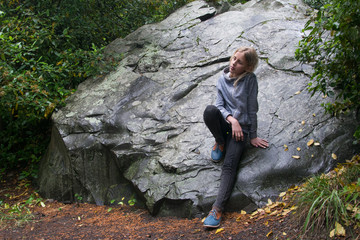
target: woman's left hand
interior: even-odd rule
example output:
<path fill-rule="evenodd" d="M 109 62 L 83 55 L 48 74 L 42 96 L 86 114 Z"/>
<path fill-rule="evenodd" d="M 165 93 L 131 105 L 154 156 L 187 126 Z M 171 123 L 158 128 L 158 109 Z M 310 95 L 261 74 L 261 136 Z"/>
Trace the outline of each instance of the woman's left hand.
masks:
<path fill-rule="evenodd" d="M 254 147 L 258 147 L 265 148 L 269 147 L 268 141 L 264 139 L 262 139 L 258 137 L 251 139 L 250 142 Z"/>

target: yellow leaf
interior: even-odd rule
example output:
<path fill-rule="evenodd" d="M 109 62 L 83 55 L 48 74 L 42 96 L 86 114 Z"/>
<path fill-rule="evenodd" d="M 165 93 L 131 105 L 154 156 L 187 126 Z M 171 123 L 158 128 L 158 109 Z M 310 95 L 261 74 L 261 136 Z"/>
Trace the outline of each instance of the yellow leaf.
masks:
<path fill-rule="evenodd" d="M 241 211 L 242 216 L 243 215 L 247 214 L 246 211 L 242 210 Z"/>
<path fill-rule="evenodd" d="M 301 151 L 301 148 L 299 147 L 297 147 L 297 151 Z"/>
<path fill-rule="evenodd" d="M 315 142 L 314 145 L 315 146 L 320 146 L 320 143 L 319 142 Z"/>
<path fill-rule="evenodd" d="M 273 212 L 268 215 L 271 215 L 272 216 L 277 214 L 278 212 L 278 210 L 277 210 L 273 211 Z"/>
<path fill-rule="evenodd" d="M 267 221 L 263 224 L 266 226 L 268 226 L 269 222 Z"/>
<path fill-rule="evenodd" d="M 279 197 L 284 197 L 286 194 L 286 192 L 281 192 L 279 195 Z"/>
<path fill-rule="evenodd" d="M 267 233 L 266 237 L 269 237 L 274 233 L 271 231 Z"/>
<path fill-rule="evenodd" d="M 335 161 L 337 159 L 337 155 L 333 153 L 332 152 L 332 157 Z"/>
<path fill-rule="evenodd" d="M 317 115 L 314 113 L 311 115 L 314 117 Z"/>
<path fill-rule="evenodd" d="M 305 121 L 304 120 L 300 123 L 303 125 L 305 125 Z"/>
<path fill-rule="evenodd" d="M 304 130 L 302 129 L 297 130 L 300 132 L 301 132 Z"/>
<path fill-rule="evenodd" d="M 345 230 L 343 226 L 337 222 L 335 224 L 335 231 L 336 229 L 335 234 L 338 236 L 345 236 L 346 234 Z"/>
<path fill-rule="evenodd" d="M 205 217 L 200 221 L 203 223 L 205 221 L 206 217 Z"/>
<path fill-rule="evenodd" d="M 273 204 L 272 200 L 270 199 L 268 199 L 268 203 L 267 204 L 268 206 Z"/>
<path fill-rule="evenodd" d="M 301 93 L 301 91 L 298 91 L 294 94 L 297 95 Z"/>
<path fill-rule="evenodd" d="M 330 233 L 329 235 L 331 239 L 332 238 L 335 236 L 335 229 L 333 229 Z"/>
<path fill-rule="evenodd" d="M 307 146 L 311 147 L 310 146 L 314 143 L 314 140 L 312 139 L 307 142 Z"/>
<path fill-rule="evenodd" d="M 300 156 L 294 155 L 291 157 L 295 159 L 300 159 Z"/>
<path fill-rule="evenodd" d="M 288 147 L 285 143 L 284 145 L 284 149 L 285 147 L 284 151 L 288 151 Z"/>
<path fill-rule="evenodd" d="M 288 234 L 284 232 L 283 231 L 282 235 L 285 236 Z"/>
<path fill-rule="evenodd" d="M 220 228 L 216 230 L 215 234 L 216 234 L 220 233 L 224 231 L 224 228 Z"/>

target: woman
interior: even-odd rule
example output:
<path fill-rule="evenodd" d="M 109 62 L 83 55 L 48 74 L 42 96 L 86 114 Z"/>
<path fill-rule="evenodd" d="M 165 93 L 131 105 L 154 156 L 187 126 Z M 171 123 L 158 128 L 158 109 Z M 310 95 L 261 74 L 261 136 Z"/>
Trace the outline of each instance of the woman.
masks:
<path fill-rule="evenodd" d="M 211 105 L 206 108 L 204 112 L 204 121 L 215 139 L 215 144 L 211 152 L 211 157 L 214 162 L 219 162 L 224 156 L 224 161 L 221 175 L 219 192 L 211 210 L 204 222 L 204 226 L 215 228 L 220 227 L 221 215 L 224 210 L 225 205 L 230 196 L 235 182 L 238 164 L 245 147 L 247 138 L 250 137 L 250 143 L 256 147 L 267 148 L 269 145 L 266 140 L 257 137 L 257 118 L 258 104 L 257 100 L 258 88 L 257 79 L 254 73 L 258 63 L 258 57 L 256 52 L 253 48 L 247 47 L 238 48 L 230 59 L 229 67 L 225 68 L 217 84 L 217 97 L 215 106 Z"/>

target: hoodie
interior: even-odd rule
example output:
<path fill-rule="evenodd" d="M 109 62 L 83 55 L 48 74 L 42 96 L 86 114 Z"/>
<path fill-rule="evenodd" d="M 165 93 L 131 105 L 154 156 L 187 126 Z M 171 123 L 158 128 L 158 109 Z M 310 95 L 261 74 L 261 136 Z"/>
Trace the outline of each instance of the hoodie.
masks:
<path fill-rule="evenodd" d="M 257 121 L 258 103 L 257 99 L 258 91 L 258 85 L 256 76 L 254 73 L 250 73 L 246 74 L 243 78 L 239 80 L 236 86 L 233 85 L 237 78 L 229 78 L 229 67 L 226 67 L 223 72 L 217 83 L 217 97 L 215 105 L 220 111 L 225 120 L 229 115 L 231 115 L 238 120 L 243 130 L 243 132 L 248 134 L 251 140 L 252 139 L 257 137 Z"/>

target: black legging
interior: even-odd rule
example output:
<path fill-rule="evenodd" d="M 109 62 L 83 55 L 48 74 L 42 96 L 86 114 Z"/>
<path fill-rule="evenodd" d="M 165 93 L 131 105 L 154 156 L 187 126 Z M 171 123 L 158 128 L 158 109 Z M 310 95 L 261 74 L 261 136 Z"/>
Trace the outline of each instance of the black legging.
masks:
<path fill-rule="evenodd" d="M 212 105 L 206 107 L 204 114 L 204 121 L 207 126 L 218 144 L 225 144 L 225 156 L 221 174 L 219 191 L 215 202 L 213 206 L 218 208 L 222 212 L 224 209 L 226 203 L 230 197 L 235 182 L 238 164 L 245 149 L 246 145 L 247 134 L 244 133 L 244 141 L 236 141 L 232 136 L 232 132 L 230 124 L 224 119 L 219 109 Z"/>

